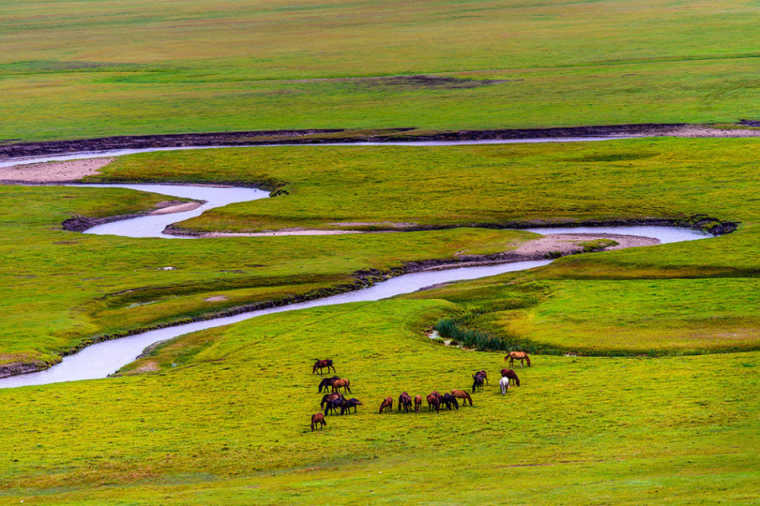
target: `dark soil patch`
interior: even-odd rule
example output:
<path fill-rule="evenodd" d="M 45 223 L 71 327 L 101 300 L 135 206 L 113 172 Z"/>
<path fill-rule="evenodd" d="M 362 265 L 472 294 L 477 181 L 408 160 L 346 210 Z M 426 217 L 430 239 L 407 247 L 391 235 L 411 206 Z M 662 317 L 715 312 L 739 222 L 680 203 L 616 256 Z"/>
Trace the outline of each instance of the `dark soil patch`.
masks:
<path fill-rule="evenodd" d="M 512 80 L 480 80 L 465 78 L 443 77 L 420 75 L 414 75 L 412 76 L 402 76 L 372 79 L 371 82 L 376 85 L 383 86 L 399 86 L 421 88 L 457 89 L 468 88 L 475 88 L 508 82 Z"/>

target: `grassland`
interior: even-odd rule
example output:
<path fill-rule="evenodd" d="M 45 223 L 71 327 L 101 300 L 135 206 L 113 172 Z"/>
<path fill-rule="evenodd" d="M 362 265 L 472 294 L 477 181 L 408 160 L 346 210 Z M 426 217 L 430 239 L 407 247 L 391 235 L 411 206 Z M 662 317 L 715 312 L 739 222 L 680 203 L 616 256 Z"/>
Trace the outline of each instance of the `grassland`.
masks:
<path fill-rule="evenodd" d="M 709 240 L 564 257 L 541 269 L 441 287 L 395 299 L 277 314 L 181 337 L 162 345 L 112 379 L 0 390 L 5 416 L 0 417 L 0 502 L 161 503 L 416 502 L 636 503 L 661 501 L 753 503 L 758 495 L 758 393 L 758 202 L 753 140 L 644 139 L 583 144 L 427 148 L 287 147 L 148 154 L 122 158 L 106 168 L 98 180 L 238 182 L 288 190 L 287 194 L 253 203 L 229 206 L 182 225 L 197 230 L 257 230 L 293 227 L 342 227 L 336 222 L 405 223 L 436 227 L 515 222 L 661 218 L 688 221 L 699 214 L 740 223 L 737 232 Z M 236 238 L 178 241 L 89 236 L 59 230 L 59 222 L 74 213 L 99 217 L 149 208 L 165 198 L 122 190 L 3 186 L 0 282 L 6 289 L 7 317 L 0 318 L 3 358 L 53 361 L 61 350 L 105 333 L 116 333 L 241 305 L 330 290 L 356 282 L 350 273 L 366 268 L 389 269 L 410 260 L 487 253 L 515 247 L 530 234 L 484 227 L 343 236 Z M 467 387 L 473 370 L 487 369 L 493 378 L 504 363 L 502 353 L 466 351 L 432 342 L 425 332 L 443 317 L 539 352 L 531 369 L 518 370 L 523 385 L 502 398 L 494 385 L 475 397 L 475 407 L 456 412 L 376 415 L 378 402 L 386 396 Z M 319 400 L 309 363 L 316 357 L 331 356 L 364 404 L 357 415 L 329 418 L 325 432 L 311 434 L 307 423 Z M 222 295 L 228 300 L 211 303 L 206 298 Z"/>
<path fill-rule="evenodd" d="M 0 140 L 33 140 L 78 138 L 111 135 L 321 127 L 352 128 L 414 127 L 436 130 L 658 122 L 731 122 L 760 115 L 757 97 L 758 46 L 757 5 L 743 0 L 711 1 L 596 1 L 525 3 L 517 0 L 348 2 L 337 0 L 257 0 L 237 2 L 183 0 L 167 3 L 139 0 L 111 3 L 62 0 L 42 3 L 0 0 L 0 85 L 0 117 L 14 119 L 0 124 Z M 432 80 L 409 77 L 424 74 Z"/>
<path fill-rule="evenodd" d="M 462 314 L 478 313 L 477 325 L 502 338 L 538 346 L 535 350 L 595 354 L 673 353 L 754 349 L 757 343 L 756 302 L 758 206 L 753 154 L 757 140 L 650 140 L 646 139 L 587 144 L 476 146 L 450 148 L 292 147 L 153 153 L 121 158 L 107 167 L 98 181 L 239 182 L 283 189 L 289 193 L 274 198 L 220 208 L 181 225 L 196 230 L 250 231 L 292 227 L 357 228 L 335 223 L 365 222 L 364 228 L 382 228 L 400 222 L 432 227 L 535 222 L 662 218 L 687 221 L 700 214 L 742 222 L 738 231 L 712 240 L 566 258 L 517 282 L 540 287 L 518 308 L 494 306 L 492 298 L 523 299 L 513 284 L 494 283 L 480 296 L 462 284 L 463 293 L 441 295 L 463 305 Z M 531 235 L 501 230 L 461 229 L 347 236 L 234 238 L 182 242 L 87 236 L 56 230 L 73 213 L 99 217 L 147 208 L 163 198 L 121 190 L 36 187 L 3 187 L 2 249 L 6 261 L 0 269 L 7 290 L 8 317 L 3 319 L 0 346 L 1 363 L 55 361 L 61 353 L 94 339 L 223 311 L 243 305 L 321 294 L 357 285 L 353 272 L 369 269 L 387 270 L 410 261 L 506 251 Z M 640 280 L 629 289 L 618 288 L 620 279 Z M 483 309 L 464 307 L 482 301 Z"/>
<path fill-rule="evenodd" d="M 75 214 L 98 216 L 127 213 L 149 208 L 166 197 L 118 189 L 1 186 L 3 206 L 0 210 L 0 251 L 4 260 L 0 266 L 0 281 L 5 288 L 4 313 L 0 327 L 0 365 L 20 362 L 53 364 L 61 354 L 92 340 L 223 311 L 239 306 L 327 293 L 357 286 L 361 281 L 352 275 L 355 271 L 373 269 L 385 271 L 409 261 L 453 257 L 456 252 L 486 254 L 509 250 L 533 234 L 510 231 L 466 229 L 413 233 L 395 237 L 375 235 L 330 237 L 226 238 L 197 241 L 145 240 L 88 235 L 60 230 L 61 221 Z M 226 300 L 206 300 L 223 295 Z"/>
<path fill-rule="evenodd" d="M 286 190 L 290 195 L 216 209 L 179 226 L 198 231 L 252 232 L 292 227 L 347 228 L 392 228 L 386 222 L 428 227 L 440 227 L 473 224 L 503 225 L 510 222 L 541 223 L 599 220 L 668 218 L 685 220 L 700 214 L 726 220 L 742 221 L 747 227 L 757 222 L 756 159 L 757 139 L 676 140 L 672 139 L 643 139 L 597 143 L 431 147 L 280 147 L 147 153 L 118 159 L 90 181 L 241 182 Z M 742 240 L 739 233 L 726 240 Z"/>
<path fill-rule="evenodd" d="M 756 499 L 758 476 L 758 353 L 649 359 L 538 357 L 531 369 L 518 370 L 523 385 L 503 398 L 494 385 L 474 396 L 474 405 L 455 412 L 377 415 L 377 405 L 384 396 L 468 387 L 472 371 L 484 368 L 495 374 L 503 363 L 502 354 L 466 352 L 432 343 L 422 332 L 429 322 L 451 311 L 453 304 L 438 300 L 390 300 L 284 313 L 187 336 L 161 348 L 138 364 L 158 372 L 109 379 L 0 391 L 3 465 L 0 469 L 1 498 L 15 502 L 129 503 L 262 504 L 321 500 L 332 503 L 441 501 L 461 503 L 509 501 L 529 503 L 691 501 L 749 503 Z M 351 379 L 355 396 L 365 402 L 356 415 L 329 418 L 325 432 L 309 433 L 309 415 L 318 410 L 317 378 L 310 373 L 310 358 L 332 355 L 340 375 Z"/>

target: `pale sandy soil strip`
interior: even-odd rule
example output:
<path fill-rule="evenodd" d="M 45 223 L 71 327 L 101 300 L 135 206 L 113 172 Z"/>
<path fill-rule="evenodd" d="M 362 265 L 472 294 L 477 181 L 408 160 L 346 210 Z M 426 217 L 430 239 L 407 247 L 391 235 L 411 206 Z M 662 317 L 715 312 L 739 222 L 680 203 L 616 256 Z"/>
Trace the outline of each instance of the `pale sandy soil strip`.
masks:
<path fill-rule="evenodd" d="M 149 214 L 156 215 L 161 215 L 173 213 L 184 212 L 193 210 L 203 205 L 199 202 L 187 202 L 185 203 L 171 205 L 154 210 Z M 159 203 L 158 206 L 164 203 Z"/>
<path fill-rule="evenodd" d="M 8 181 L 38 183 L 49 183 L 72 182 L 78 181 L 87 176 L 94 175 L 103 167 L 112 162 L 115 158 L 92 158 L 55 162 L 18 165 L 7 167 L 0 167 L 0 181 Z"/>
<path fill-rule="evenodd" d="M 760 129 L 727 129 L 713 128 L 708 126 L 690 125 L 684 125 L 686 126 L 676 127 L 671 130 L 659 133 L 658 136 L 667 136 L 687 138 L 721 138 L 760 137 Z"/>
<path fill-rule="evenodd" d="M 546 254 L 553 252 L 559 252 L 564 255 L 584 250 L 579 243 L 601 239 L 610 239 L 616 241 L 617 245 L 606 248 L 608 250 L 659 244 L 659 240 L 652 238 L 638 236 L 611 234 L 582 234 L 549 234 L 537 239 L 526 242 L 519 246 L 514 253 L 527 255 Z"/>
<path fill-rule="evenodd" d="M 234 237 L 260 237 L 283 236 L 334 235 L 368 233 L 364 231 L 352 230 L 334 230 L 312 229 L 302 229 L 284 229 L 275 231 L 248 233 L 242 233 L 212 232 L 199 235 L 198 237 L 203 238 Z"/>

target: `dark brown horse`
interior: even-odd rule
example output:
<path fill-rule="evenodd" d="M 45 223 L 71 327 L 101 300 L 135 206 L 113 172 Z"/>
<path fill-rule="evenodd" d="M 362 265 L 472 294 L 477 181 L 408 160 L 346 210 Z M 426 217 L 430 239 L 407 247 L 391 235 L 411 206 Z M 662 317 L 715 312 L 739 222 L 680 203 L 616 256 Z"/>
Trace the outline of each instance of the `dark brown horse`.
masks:
<path fill-rule="evenodd" d="M 516 372 L 511 369 L 502 369 L 501 372 L 501 376 L 504 377 L 508 377 L 512 383 L 519 387 L 520 385 L 520 381 L 516 373 Z"/>
<path fill-rule="evenodd" d="M 414 399 L 414 410 L 417 414 L 419 412 L 422 405 L 422 396 L 420 395 L 416 395 Z"/>
<path fill-rule="evenodd" d="M 319 383 L 318 393 L 321 393 L 324 388 L 325 392 L 329 391 L 332 386 L 333 382 L 341 378 L 338 378 L 340 377 L 334 376 L 330 378 L 325 378 L 321 380 L 320 385 Z"/>
<path fill-rule="evenodd" d="M 472 399 L 470 395 L 470 394 L 465 391 L 461 390 L 452 390 L 451 393 L 454 397 L 461 399 L 462 399 L 462 404 L 465 405 L 469 401 L 470 406 L 472 406 Z"/>
<path fill-rule="evenodd" d="M 508 355 L 505 356 L 505 361 L 509 360 L 510 364 L 510 368 L 514 366 L 514 361 L 519 359 L 521 367 L 523 367 L 523 362 L 527 362 L 528 367 L 531 367 L 530 359 L 527 353 L 522 351 L 510 351 Z"/>
<path fill-rule="evenodd" d="M 350 385 L 350 381 L 347 379 L 338 379 L 333 381 L 331 386 L 332 388 L 332 392 L 338 392 L 342 387 L 344 390 L 344 392 L 351 393 Z"/>
<path fill-rule="evenodd" d="M 324 414 L 327 415 L 331 411 L 336 411 L 344 399 L 343 395 L 339 393 L 333 393 L 324 395 L 321 401 L 320 406 L 321 409 L 324 408 Z"/>
<path fill-rule="evenodd" d="M 321 376 L 323 368 L 327 368 L 327 372 L 329 373 L 331 368 L 333 372 L 336 372 L 335 368 L 334 368 L 332 359 L 326 359 L 322 360 L 318 359 L 315 359 L 316 361 L 313 367 L 313 374 L 318 372 Z"/>
<path fill-rule="evenodd" d="M 326 425 L 326 421 L 324 415 L 321 413 L 316 413 L 312 415 L 311 420 L 311 432 L 315 431 L 315 427 L 319 424 L 320 424 L 320 431 Z"/>
<path fill-rule="evenodd" d="M 328 415 L 330 412 L 337 413 L 338 409 L 341 408 L 346 400 L 343 396 L 337 398 L 333 398 L 329 400 L 325 403 L 324 416 Z"/>
<path fill-rule="evenodd" d="M 441 399 L 442 404 L 444 404 L 448 410 L 451 410 L 452 405 L 457 410 L 459 409 L 459 405 L 455 396 L 448 393 L 444 393 Z"/>
<path fill-rule="evenodd" d="M 437 413 L 440 411 L 441 397 L 437 392 L 432 392 L 434 393 L 428 394 L 426 398 L 429 410 L 435 409 Z"/>
<path fill-rule="evenodd" d="M 383 410 L 387 408 L 391 413 L 392 411 L 392 407 L 393 401 L 392 397 L 386 397 L 381 403 L 379 410 L 379 414 L 382 414 Z"/>
<path fill-rule="evenodd" d="M 477 389 L 481 389 L 481 391 L 484 387 L 484 377 L 477 374 L 473 376 L 473 380 L 472 393 L 476 392 Z"/>
<path fill-rule="evenodd" d="M 362 404 L 362 402 L 355 398 L 349 399 L 343 399 L 340 407 L 341 409 L 340 414 L 343 415 L 347 410 L 350 415 L 350 409 L 353 408 L 355 414 L 357 411 L 357 406 Z"/>
<path fill-rule="evenodd" d="M 398 411 L 400 412 L 403 406 L 404 411 L 408 413 L 412 407 L 412 399 L 410 395 L 406 392 L 402 392 L 398 399 Z"/>
<path fill-rule="evenodd" d="M 484 370 L 482 370 L 477 372 L 474 374 L 483 378 L 486 384 L 490 384 L 488 382 L 487 372 Z"/>

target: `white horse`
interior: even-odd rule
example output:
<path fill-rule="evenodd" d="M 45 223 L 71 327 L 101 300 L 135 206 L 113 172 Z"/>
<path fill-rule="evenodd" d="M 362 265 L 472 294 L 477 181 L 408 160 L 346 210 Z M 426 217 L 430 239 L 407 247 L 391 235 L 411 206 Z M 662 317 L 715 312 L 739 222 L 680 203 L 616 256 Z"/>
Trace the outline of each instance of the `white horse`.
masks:
<path fill-rule="evenodd" d="M 499 383 L 502 395 L 506 395 L 507 392 L 510 387 L 510 381 L 508 377 L 505 376 L 500 379 Z"/>

